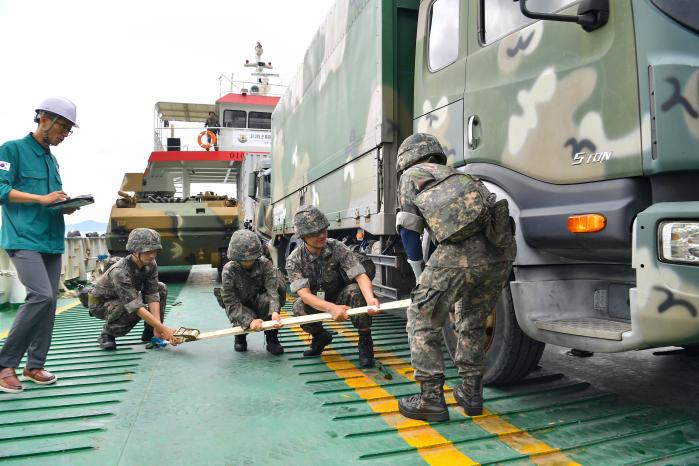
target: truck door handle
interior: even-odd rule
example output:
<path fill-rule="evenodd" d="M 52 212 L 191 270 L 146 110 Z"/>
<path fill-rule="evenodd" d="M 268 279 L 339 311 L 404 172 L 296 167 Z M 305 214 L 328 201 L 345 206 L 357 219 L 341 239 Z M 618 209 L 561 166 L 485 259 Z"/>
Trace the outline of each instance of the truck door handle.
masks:
<path fill-rule="evenodd" d="M 472 115 L 468 118 L 467 125 L 467 140 L 468 148 L 473 150 L 477 148 L 479 144 L 480 140 L 480 123 L 479 119 L 477 115 Z"/>

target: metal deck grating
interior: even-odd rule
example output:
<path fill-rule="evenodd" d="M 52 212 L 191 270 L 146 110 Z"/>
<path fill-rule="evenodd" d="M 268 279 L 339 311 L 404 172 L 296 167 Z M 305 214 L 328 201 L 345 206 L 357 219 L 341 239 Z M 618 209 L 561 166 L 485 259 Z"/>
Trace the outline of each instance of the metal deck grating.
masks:
<path fill-rule="evenodd" d="M 485 388 L 486 414 L 471 418 L 464 414 L 451 395 L 451 388 L 460 381 L 448 355 L 444 355 L 447 379 L 445 389 L 451 421 L 431 424 L 404 419 L 397 411 L 397 397 L 418 393 L 418 385 L 413 381 L 404 319 L 384 315 L 376 318 L 373 333 L 379 369 L 359 371 L 357 367 L 356 332 L 349 323 L 327 325 L 338 332 L 330 348 L 333 354 L 317 359 L 294 355 L 289 358 L 337 425 L 336 434 L 356 452 L 354 460 L 364 463 L 409 464 L 614 464 L 660 464 L 675 452 L 699 462 L 699 427 L 695 422 L 670 416 L 660 408 L 623 404 L 614 394 L 600 391 L 586 383 L 570 380 L 562 375 L 539 370 L 522 383 L 508 388 Z M 285 331 L 285 340 L 302 350 L 306 345 L 294 344 L 299 332 Z"/>
<path fill-rule="evenodd" d="M 48 354 L 47 367 L 59 377 L 57 384 L 44 386 L 23 381 L 24 390 L 20 394 L 0 396 L 0 461 L 46 457 L 48 463 L 50 455 L 88 450 L 98 447 L 98 436 L 104 435 L 138 368 L 145 351 L 139 337 L 143 327 L 140 323 L 128 335 L 117 340 L 119 345 L 117 350 L 108 352 L 101 350 L 96 342 L 104 322 L 89 316 L 86 309 L 79 304 L 57 317 L 51 347 Z M 177 297 L 172 288 L 168 297 L 168 305 L 172 305 Z M 22 379 L 21 370 L 26 360 L 25 356 L 20 364 L 17 375 Z"/>
<path fill-rule="evenodd" d="M 699 427 L 696 422 L 654 407 L 625 404 L 613 394 L 559 374 L 538 370 L 525 382 L 510 387 L 485 389 L 487 414 L 469 419 L 455 403 L 450 388 L 460 381 L 446 352 L 445 359 L 451 421 L 431 424 L 405 419 L 397 411 L 397 397 L 418 392 L 412 373 L 404 320 L 394 315 L 378 316 L 372 329 L 379 367 L 365 371 L 357 368 L 356 332 L 349 323 L 327 323 L 337 334 L 322 357 L 306 358 L 301 355 L 309 340 L 298 328 L 282 329 L 280 338 L 287 352 L 279 358 L 265 353 L 260 334 L 250 336 L 248 353 L 233 353 L 231 337 L 146 354 L 138 342 L 140 325 L 116 352 L 98 351 L 95 341 L 102 323 L 86 317 L 83 308 L 75 308 L 59 316 L 49 362 L 60 378 L 58 386 L 39 387 L 27 382 L 21 396 L 0 396 L 0 461 L 4 464 L 126 465 L 165 461 L 181 464 L 317 465 L 338 464 L 407 465 L 427 464 L 699 464 Z M 171 307 L 171 321 L 190 326 L 206 323 L 205 330 L 225 326 L 223 310 L 215 307 L 208 272 L 204 280 L 195 274 L 177 292 L 184 305 Z"/>

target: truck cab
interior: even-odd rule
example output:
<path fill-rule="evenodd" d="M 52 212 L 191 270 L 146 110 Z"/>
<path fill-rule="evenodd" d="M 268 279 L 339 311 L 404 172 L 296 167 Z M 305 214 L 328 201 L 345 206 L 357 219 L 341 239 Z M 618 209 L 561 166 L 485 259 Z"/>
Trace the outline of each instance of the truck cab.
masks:
<path fill-rule="evenodd" d="M 694 186 L 699 170 L 699 3 L 664 0 L 422 0 L 388 5 L 384 2 L 338 2 L 320 32 L 339 41 L 341 47 L 329 50 L 313 43 L 314 53 L 327 53 L 315 75 L 311 62 L 304 67 L 303 80 L 315 85 L 291 87 L 273 116 L 273 228 L 283 249 L 291 245 L 290 216 L 299 202 L 315 203 L 331 220 L 330 230 L 339 238 L 353 238 L 354 231 L 374 240 L 371 256 L 380 267 L 376 289 L 396 298 L 412 286 L 395 232 L 395 150 L 406 135 L 418 131 L 435 135 L 445 148 L 450 166 L 479 177 L 497 197 L 507 199 L 517 227 L 518 252 L 511 280 L 487 323 L 488 345 L 487 383 L 503 383 L 521 378 L 536 367 L 545 343 L 596 352 L 614 352 L 670 345 L 699 344 L 699 192 Z M 307 111 L 314 106 L 314 138 L 294 133 L 309 122 Z M 344 119 L 330 120 L 324 112 L 329 100 Z M 372 50 L 362 41 L 369 30 L 380 44 Z M 444 339 L 453 348 L 453 330 L 447 325 Z M 429 239 L 425 233 L 425 253 L 429 253 Z"/>

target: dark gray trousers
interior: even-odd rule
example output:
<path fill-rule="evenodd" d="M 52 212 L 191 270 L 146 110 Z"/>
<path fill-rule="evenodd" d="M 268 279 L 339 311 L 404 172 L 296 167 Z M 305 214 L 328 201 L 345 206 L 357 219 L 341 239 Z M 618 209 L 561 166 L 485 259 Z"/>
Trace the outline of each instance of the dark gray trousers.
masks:
<path fill-rule="evenodd" d="M 25 366 L 29 369 L 43 368 L 51 342 L 54 323 L 61 269 L 62 254 L 46 254 L 28 250 L 15 250 L 8 253 L 17 271 L 19 279 L 26 288 L 27 294 L 25 302 L 19 309 L 4 345 L 0 351 L 0 367 L 6 367 L 17 368 L 24 354 L 27 353 L 27 362 Z"/>

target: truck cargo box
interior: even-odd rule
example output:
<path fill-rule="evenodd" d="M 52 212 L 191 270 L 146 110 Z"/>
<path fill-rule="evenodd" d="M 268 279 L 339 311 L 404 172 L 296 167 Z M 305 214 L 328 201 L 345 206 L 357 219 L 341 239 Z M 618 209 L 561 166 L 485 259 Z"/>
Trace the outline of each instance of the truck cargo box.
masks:
<path fill-rule="evenodd" d="M 398 145 L 412 130 L 413 71 L 418 2 L 377 0 L 356 1 L 340 0 L 335 5 L 314 38 L 296 75 L 273 113 L 272 122 L 272 172 L 283 176 L 272 176 L 273 229 L 275 234 L 292 232 L 293 213 L 303 202 L 317 205 L 331 220 L 331 229 L 362 228 L 374 234 L 390 234 L 394 229 L 396 179 L 395 172 L 395 155 Z"/>

